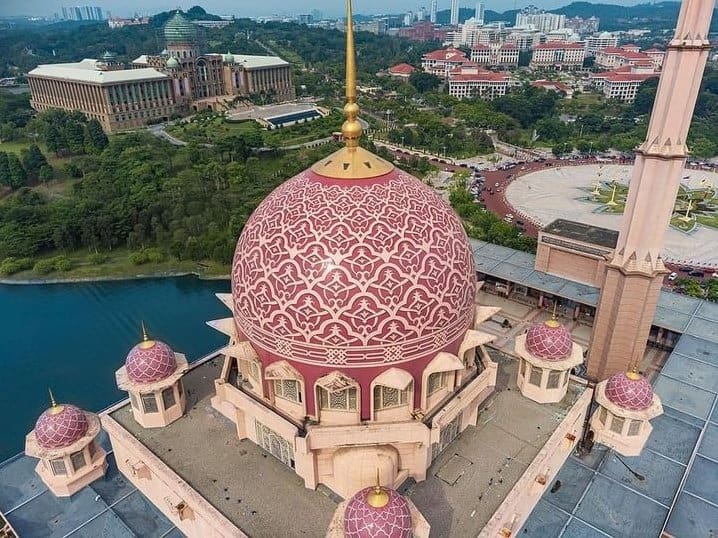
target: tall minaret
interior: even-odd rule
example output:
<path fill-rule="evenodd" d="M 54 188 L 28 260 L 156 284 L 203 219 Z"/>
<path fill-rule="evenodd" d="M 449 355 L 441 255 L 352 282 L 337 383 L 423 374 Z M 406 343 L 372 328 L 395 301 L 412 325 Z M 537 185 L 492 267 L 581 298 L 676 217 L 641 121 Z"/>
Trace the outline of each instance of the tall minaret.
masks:
<path fill-rule="evenodd" d="M 636 157 L 623 219 L 615 252 L 608 261 L 605 281 L 602 287 L 589 353 L 588 376 L 597 382 L 615 373 L 628 371 L 630 365 L 640 363 L 644 354 L 664 275 L 667 271 L 660 256 L 664 235 L 669 224 L 687 155 L 686 140 L 710 48 L 708 32 L 714 7 L 714 0 L 683 0 L 674 39 L 669 43 L 645 143 L 636 149 Z"/>

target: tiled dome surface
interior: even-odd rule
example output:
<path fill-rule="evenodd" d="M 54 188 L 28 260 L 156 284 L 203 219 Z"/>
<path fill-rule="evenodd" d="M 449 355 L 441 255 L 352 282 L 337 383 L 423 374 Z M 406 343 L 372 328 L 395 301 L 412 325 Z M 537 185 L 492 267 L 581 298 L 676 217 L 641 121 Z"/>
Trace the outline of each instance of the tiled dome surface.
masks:
<path fill-rule="evenodd" d="M 35 434 L 39 445 L 45 448 L 62 448 L 70 445 L 79 439 L 87 432 L 89 425 L 85 413 L 80 409 L 72 405 L 62 404 L 63 405 L 54 406 L 42 413 L 35 425 Z"/>
<path fill-rule="evenodd" d="M 347 505 L 345 512 L 344 523 L 345 538 L 410 538 L 413 534 L 410 509 L 407 500 L 394 490 L 387 488 L 382 488 L 389 496 L 389 503 L 380 508 L 372 507 L 367 500 L 368 495 L 376 488 L 367 487 L 354 495 Z"/>
<path fill-rule="evenodd" d="M 259 205 L 246 224 L 237 244 L 232 271 L 235 322 L 239 332 L 247 337 L 262 358 L 286 358 L 307 364 L 345 367 L 390 366 L 394 363 L 427 359 L 463 337 L 473 320 L 476 279 L 473 256 L 461 222 L 452 209 L 430 188 L 399 169 L 372 179 L 334 180 L 307 170 L 282 184 Z"/>
<path fill-rule="evenodd" d="M 533 355 L 542 359 L 549 360 L 560 360 L 566 358 L 571 354 L 573 343 L 569 332 L 563 325 L 552 326 L 547 323 L 542 323 L 531 326 L 528 331 L 526 337 L 526 349 Z"/>
<path fill-rule="evenodd" d="M 171 375 L 176 370 L 177 364 L 173 350 L 164 342 L 153 340 L 149 340 L 136 345 L 130 351 L 127 357 L 125 364 L 129 378 L 138 383 L 150 383 L 164 379 Z"/>
<path fill-rule="evenodd" d="M 653 398 L 653 390 L 650 384 L 646 378 L 641 376 L 637 379 L 631 379 L 626 373 L 620 372 L 610 377 L 606 385 L 605 392 L 607 398 L 613 403 L 620 407 L 630 410 L 642 410 L 647 408 L 651 405 Z"/>

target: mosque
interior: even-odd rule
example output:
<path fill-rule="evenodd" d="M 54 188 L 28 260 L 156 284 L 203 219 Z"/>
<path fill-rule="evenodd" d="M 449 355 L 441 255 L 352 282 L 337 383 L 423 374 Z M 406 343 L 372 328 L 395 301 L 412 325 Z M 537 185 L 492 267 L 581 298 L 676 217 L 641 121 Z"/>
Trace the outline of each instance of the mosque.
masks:
<path fill-rule="evenodd" d="M 36 461 L 35 473 L 55 498 L 77 502 L 88 489 L 104 500 L 120 478 L 130 482 L 146 504 L 172 524 L 169 531 L 153 534 L 149 516 L 130 518 L 138 535 L 383 537 L 478 536 L 507 538 L 516 535 L 559 536 L 545 517 L 545 497 L 561 489 L 560 479 L 577 454 L 613 454 L 630 458 L 645 454 L 654 423 L 663 417 L 665 403 L 639 369 L 665 268 L 657 254 L 686 158 L 685 140 L 709 46 L 706 38 L 712 11 L 709 1 L 684 0 L 675 38 L 669 47 L 646 143 L 639 148 L 625 212 L 630 217 L 601 265 L 601 292 L 584 378 L 576 375 L 584 361 L 584 351 L 553 312 L 515 337 L 512 357 L 490 346 L 495 337 L 481 329 L 500 309 L 477 304 L 476 247 L 469 241 L 457 216 L 434 190 L 360 146 L 351 4 L 348 0 L 345 122 L 342 128 L 345 146 L 275 189 L 252 214 L 238 240 L 232 271 L 232 293 L 217 295 L 232 315 L 208 323 L 228 337 L 223 350 L 192 363 L 143 327 L 141 339 L 116 372 L 117 386 L 130 397 L 98 415 L 53 400 L 27 436 L 25 454 Z M 562 263 L 584 263 L 585 250 L 563 244 Z M 76 528 L 115 528 L 111 517 L 102 512 Z"/>

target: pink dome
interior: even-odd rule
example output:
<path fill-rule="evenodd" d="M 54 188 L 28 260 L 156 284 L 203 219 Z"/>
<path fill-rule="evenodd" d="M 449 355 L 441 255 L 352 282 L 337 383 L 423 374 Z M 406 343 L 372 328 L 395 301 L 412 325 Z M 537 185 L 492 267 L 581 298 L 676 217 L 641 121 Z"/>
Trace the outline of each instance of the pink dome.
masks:
<path fill-rule="evenodd" d="M 239 239 L 234 257 L 232 280 L 235 322 L 239 333 L 247 337 L 264 360 L 291 359 L 312 365 L 353 367 L 380 366 L 430 357 L 452 345 L 456 347 L 473 320 L 476 279 L 472 252 L 461 222 L 451 208 L 430 188 L 396 168 L 385 175 L 367 179 L 331 179 L 308 170 L 287 181 L 266 198 L 250 217 Z"/>
<path fill-rule="evenodd" d="M 382 492 L 388 495 L 388 501 L 385 505 L 378 507 L 373 506 L 369 501 L 370 497 L 375 493 L 376 487 L 367 487 L 354 495 L 347 505 L 344 517 L 344 538 L 410 538 L 413 534 L 413 529 L 410 510 L 407 500 L 393 489 L 381 487 Z"/>
<path fill-rule="evenodd" d="M 133 381 L 139 383 L 149 383 L 161 380 L 166 378 L 173 374 L 177 368 L 177 364 L 173 350 L 164 342 L 153 340 L 145 340 L 132 348 L 129 353 L 126 359 L 125 364 L 128 376 Z"/>
<path fill-rule="evenodd" d="M 651 405 L 653 398 L 653 390 L 651 385 L 646 378 L 638 374 L 620 372 L 615 374 L 609 378 L 605 388 L 606 397 L 614 404 L 625 409 L 632 410 L 642 410 L 647 408 Z"/>
<path fill-rule="evenodd" d="M 534 325 L 529 328 L 526 335 L 526 348 L 533 355 L 539 358 L 551 361 L 561 360 L 567 358 L 571 353 L 573 344 L 570 332 L 563 326 L 554 320 L 550 320 L 544 323 Z"/>
<path fill-rule="evenodd" d="M 44 448 L 52 449 L 63 448 L 70 445 L 85 435 L 89 426 L 85 413 L 80 409 L 72 405 L 62 404 L 53 406 L 42 413 L 36 423 L 34 429 L 38 444 Z"/>

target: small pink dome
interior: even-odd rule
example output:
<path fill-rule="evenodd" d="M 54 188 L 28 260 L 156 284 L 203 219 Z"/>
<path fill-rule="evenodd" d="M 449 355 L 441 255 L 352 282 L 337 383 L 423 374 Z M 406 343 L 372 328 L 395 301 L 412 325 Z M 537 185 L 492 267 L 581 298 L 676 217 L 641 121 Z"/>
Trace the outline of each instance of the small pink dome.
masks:
<path fill-rule="evenodd" d="M 375 494 L 376 487 L 366 487 L 354 495 L 347 505 L 344 518 L 344 538 L 410 538 L 413 534 L 413 529 L 410 510 L 407 500 L 393 489 L 381 487 L 382 492 L 388 495 L 388 501 L 384 506 L 378 507 L 372 506 L 369 501 L 370 497 Z"/>
<path fill-rule="evenodd" d="M 551 361 L 563 360 L 571 354 L 573 343 L 570 332 L 563 326 L 553 320 L 546 321 L 548 322 L 533 325 L 528 330 L 526 336 L 526 348 L 533 355 L 539 358 Z"/>
<path fill-rule="evenodd" d="M 139 383 L 149 383 L 161 380 L 167 378 L 175 372 L 177 364 L 173 350 L 164 342 L 148 339 L 138 344 L 131 349 L 126 359 L 125 364 L 129 378 L 133 381 Z"/>
<path fill-rule="evenodd" d="M 653 398 L 653 390 L 651 385 L 646 378 L 638 374 L 630 374 L 619 372 L 610 377 L 606 385 L 605 392 L 607 398 L 613 403 L 620 407 L 630 410 L 642 410 L 647 408 L 651 405 Z"/>
<path fill-rule="evenodd" d="M 72 405 L 62 404 L 55 405 L 41 414 L 36 423 L 34 431 L 39 445 L 47 449 L 63 448 L 70 445 L 85 435 L 89 426 L 85 413 L 80 409 Z"/>

